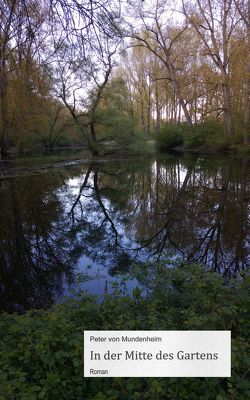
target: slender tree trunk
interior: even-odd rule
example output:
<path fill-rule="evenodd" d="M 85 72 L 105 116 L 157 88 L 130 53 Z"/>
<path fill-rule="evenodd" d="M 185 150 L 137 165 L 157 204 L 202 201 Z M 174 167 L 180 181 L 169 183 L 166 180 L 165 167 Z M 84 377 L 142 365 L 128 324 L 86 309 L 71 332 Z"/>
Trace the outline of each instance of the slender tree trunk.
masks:
<path fill-rule="evenodd" d="M 249 145 L 250 143 L 250 79 L 248 79 L 246 90 L 245 99 L 245 106 L 244 121 L 245 125 L 244 136 L 244 145 Z M 250 75 L 250 59 L 249 62 L 249 68 L 248 75 Z"/>
<path fill-rule="evenodd" d="M 147 121 L 146 132 L 149 133 L 150 133 L 151 125 L 151 97 L 149 92 L 149 95 L 147 107 Z"/>
<path fill-rule="evenodd" d="M 246 76 L 247 80 L 246 83 L 245 104 L 245 110 L 244 117 L 245 127 L 244 140 L 244 144 L 246 145 L 250 144 L 250 0 L 248 0 L 248 8 L 247 21 L 246 19 L 247 25 L 247 45 L 248 53 L 247 51 L 246 70 Z"/>
<path fill-rule="evenodd" d="M 141 105 L 141 116 L 140 116 L 142 128 L 143 133 L 145 133 L 145 125 L 144 110 L 144 105 L 143 100 L 140 105 Z"/>
<path fill-rule="evenodd" d="M 176 77 L 175 70 L 169 58 L 166 50 L 164 48 L 166 59 L 165 64 L 170 74 L 171 79 L 174 88 L 175 94 L 184 113 L 184 114 L 188 125 L 192 130 L 193 126 L 192 120 L 184 99 L 182 95 L 180 85 L 178 80 Z"/>
<path fill-rule="evenodd" d="M 89 144 L 90 150 L 93 156 L 97 156 L 99 153 L 97 145 L 98 145 L 97 139 L 96 136 L 95 125 L 93 121 L 90 124 L 90 131 L 91 141 L 90 139 Z"/>
<path fill-rule="evenodd" d="M 177 123 L 177 105 L 176 92 L 174 92 L 174 103 L 173 101 L 174 107 L 174 118 L 173 116 L 174 123 Z"/>
<path fill-rule="evenodd" d="M 181 120 L 181 107 L 179 103 L 178 105 L 178 126 L 180 124 Z"/>
<path fill-rule="evenodd" d="M 94 122 L 91 122 L 90 127 L 91 138 L 93 142 L 97 142 L 96 135 L 95 127 Z"/>
<path fill-rule="evenodd" d="M 23 154 L 24 152 L 24 130 L 22 126 L 20 129 L 20 132 L 18 142 L 18 152 L 19 154 Z"/>
<path fill-rule="evenodd" d="M 186 119 L 186 121 L 188 125 L 192 130 L 193 126 L 192 120 L 184 99 L 182 96 L 180 86 L 178 81 L 175 76 L 174 70 L 170 62 L 166 62 L 166 65 L 170 73 L 174 89 L 175 107 L 175 122 L 177 122 L 177 110 L 176 110 L 178 102 L 179 100 L 179 103 L 182 109 Z"/>
<path fill-rule="evenodd" d="M 8 137 L 9 131 L 8 110 L 7 88 L 7 80 L 6 65 L 5 60 L 1 60 L 0 73 L 0 92 L 1 114 L 1 123 L 2 127 L 1 146 L 1 154 L 2 158 L 7 156 L 8 148 Z"/>
<path fill-rule="evenodd" d="M 222 86 L 223 98 L 223 113 L 224 125 L 226 129 L 227 137 L 227 141 L 229 145 L 232 141 L 232 133 L 233 129 L 231 112 L 230 101 L 230 90 L 229 86 L 227 82 L 227 77 L 224 77 Z"/>
<path fill-rule="evenodd" d="M 182 96 L 181 97 L 179 83 L 176 81 L 174 84 L 175 90 L 177 90 L 177 92 L 176 93 L 179 100 L 179 104 L 180 104 L 185 116 L 186 120 L 187 123 L 190 128 L 193 128 L 193 125 L 192 120 L 186 105 L 185 101 Z"/>
<path fill-rule="evenodd" d="M 20 105 L 20 112 L 18 116 L 20 122 L 18 138 L 18 152 L 20 155 L 24 153 L 24 142 L 26 126 L 26 112 L 25 107 L 26 105 L 24 100 Z M 25 97 L 27 102 L 27 98 L 24 93 L 23 94 L 23 99 L 25 99 Z"/>
<path fill-rule="evenodd" d="M 160 127 L 160 114 L 159 99 L 158 86 L 156 82 L 155 90 L 155 94 L 156 110 L 156 120 L 155 127 L 156 131 L 159 131 Z"/>
<path fill-rule="evenodd" d="M 222 82 L 223 104 L 223 113 L 224 125 L 226 129 L 227 137 L 227 141 L 230 145 L 232 141 L 232 132 L 233 130 L 232 119 L 230 101 L 230 89 L 228 71 L 229 58 L 229 54 L 228 23 L 228 14 L 229 10 L 228 9 L 227 0 L 224 0 L 223 3 L 222 27 L 222 36 L 223 40 L 222 44 L 223 46 L 222 48 L 223 58 L 220 64 L 220 66 L 222 77 Z"/>
<path fill-rule="evenodd" d="M 194 122 L 196 125 L 197 121 L 197 100 L 196 93 L 195 93 L 194 108 Z"/>

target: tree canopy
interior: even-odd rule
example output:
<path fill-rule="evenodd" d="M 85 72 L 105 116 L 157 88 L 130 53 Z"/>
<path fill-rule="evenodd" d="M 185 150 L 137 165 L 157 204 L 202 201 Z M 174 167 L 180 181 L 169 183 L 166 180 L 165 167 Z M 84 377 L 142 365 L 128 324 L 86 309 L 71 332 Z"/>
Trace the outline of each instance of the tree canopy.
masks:
<path fill-rule="evenodd" d="M 6 156 L 10 148 L 17 148 L 22 153 L 26 147 L 43 146 L 49 148 L 59 144 L 87 145 L 94 156 L 99 153 L 99 140 L 116 130 L 118 135 L 122 132 L 127 135 L 139 132 L 149 135 L 157 131 L 167 123 L 179 124 L 185 121 L 191 133 L 197 124 L 211 120 L 224 126 L 224 141 L 229 146 L 236 144 L 249 145 L 250 73 L 249 1 L 243 0 L 202 0 L 182 1 L 178 6 L 169 1 L 158 0 L 141 2 L 130 1 L 125 4 L 118 0 L 95 1 L 89 0 L 45 0 L 41 2 L 34 0 L 2 0 L 0 9 L 0 111 L 1 155 Z M 120 113 L 113 114 L 119 103 Z M 117 125 L 119 117 L 125 122 Z M 122 80 L 123 90 L 117 83 Z M 117 91 L 121 90 L 120 100 Z"/>

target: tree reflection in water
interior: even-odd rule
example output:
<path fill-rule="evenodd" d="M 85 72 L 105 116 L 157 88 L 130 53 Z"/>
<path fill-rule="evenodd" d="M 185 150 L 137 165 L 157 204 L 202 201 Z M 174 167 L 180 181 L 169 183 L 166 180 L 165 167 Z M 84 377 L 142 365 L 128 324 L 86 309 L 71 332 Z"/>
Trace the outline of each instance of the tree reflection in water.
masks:
<path fill-rule="evenodd" d="M 94 264 L 103 265 L 111 276 L 127 271 L 132 263 L 153 260 L 175 259 L 179 256 L 183 262 L 200 262 L 228 277 L 247 267 L 249 243 L 249 184 L 247 173 L 249 165 L 247 160 L 218 160 L 214 158 L 198 159 L 168 157 L 164 159 L 93 164 L 88 166 L 78 166 L 53 175 L 42 175 L 1 181 L 0 192 L 1 205 L 0 210 L 1 225 L 0 238 L 0 280 L 1 308 L 10 311 L 16 310 L 20 311 L 32 307 L 48 307 L 59 293 L 63 291 L 72 279 L 74 270 L 79 270 L 86 257 Z"/>
<path fill-rule="evenodd" d="M 142 237 L 143 246 L 149 247 L 151 254 L 156 254 L 158 259 L 175 250 L 185 262 L 201 262 L 215 270 L 224 274 L 229 277 L 236 272 L 247 267 L 249 240 L 249 212 L 248 208 L 249 194 L 249 182 L 247 186 L 246 164 L 244 162 L 240 177 L 230 163 L 224 164 L 216 169 L 208 167 L 204 164 L 202 169 L 199 163 L 180 171 L 179 165 L 174 165 L 170 168 L 157 167 L 153 192 L 155 196 L 155 207 L 151 207 L 151 219 L 157 219 L 157 222 L 146 240 Z M 146 215 L 142 218 L 146 221 L 150 218 Z M 181 172 L 184 177 L 180 179 Z"/>
<path fill-rule="evenodd" d="M 67 237 L 67 230 L 64 223 L 59 221 L 64 211 L 53 190 L 59 181 L 48 177 L 46 183 L 40 178 L 31 178 L 23 182 L 13 179 L 1 182 L 0 196 L 1 200 L 0 217 L 1 222 L 0 241 L 0 299 L 0 309 L 22 312 L 30 307 L 48 307 L 53 301 L 55 295 L 63 290 L 64 280 L 70 282 L 76 257 L 72 257 L 72 244 Z"/>
<path fill-rule="evenodd" d="M 249 198 L 249 183 L 247 179 L 247 162 L 220 162 L 216 160 L 186 160 L 186 164 L 175 159 L 164 161 L 157 161 L 136 169 L 124 167 L 115 173 L 117 167 L 113 165 L 114 171 L 108 172 L 93 165 L 89 169 L 70 213 L 74 221 L 77 207 L 81 210 L 78 222 L 87 220 L 86 209 L 88 215 L 91 208 L 89 230 L 97 235 L 99 252 L 88 246 L 88 257 L 95 254 L 103 260 L 107 257 L 109 266 L 113 266 L 113 273 L 120 268 L 115 261 L 120 255 L 125 261 L 123 267 L 128 266 L 135 257 L 137 250 L 137 261 L 145 258 L 145 249 L 147 258 L 159 260 L 169 257 L 175 259 L 177 255 L 187 262 L 201 262 L 213 269 L 229 277 L 238 271 L 247 267 L 249 242 L 248 228 L 249 224 L 248 202 Z M 144 258 L 139 255 L 144 249 Z M 112 251 L 115 259 L 110 260 Z M 87 239 L 92 236 L 88 232 Z M 93 184 L 88 184 L 89 178 Z"/>

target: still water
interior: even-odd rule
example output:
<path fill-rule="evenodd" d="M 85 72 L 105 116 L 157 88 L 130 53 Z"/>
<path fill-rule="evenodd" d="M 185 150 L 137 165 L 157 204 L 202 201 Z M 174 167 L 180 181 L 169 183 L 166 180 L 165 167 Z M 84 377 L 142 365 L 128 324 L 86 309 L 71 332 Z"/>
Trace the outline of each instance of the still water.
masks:
<path fill-rule="evenodd" d="M 112 288 L 112 281 L 119 281 L 135 263 L 140 265 L 147 261 L 158 260 L 170 266 L 178 261 L 197 262 L 222 274 L 228 279 L 237 273 L 245 270 L 249 264 L 249 206 L 250 192 L 249 171 L 250 162 L 248 158 L 235 159 L 229 156 L 224 158 L 206 157 L 202 158 L 166 156 L 155 159 L 134 159 L 94 163 L 88 165 L 66 166 L 49 173 L 43 173 L 0 180 L 0 310 L 21 312 L 30 308 L 48 307 L 79 286 L 90 293 L 101 296 Z M 78 273 L 91 275 L 92 279 L 82 283 Z M 130 281 L 131 288 L 137 283 Z"/>

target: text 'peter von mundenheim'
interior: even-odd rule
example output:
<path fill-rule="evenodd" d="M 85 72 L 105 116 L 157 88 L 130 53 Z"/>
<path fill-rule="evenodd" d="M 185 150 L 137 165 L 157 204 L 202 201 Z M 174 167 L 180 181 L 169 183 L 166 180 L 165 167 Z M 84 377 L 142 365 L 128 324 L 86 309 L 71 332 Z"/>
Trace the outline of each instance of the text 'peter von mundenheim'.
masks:
<path fill-rule="evenodd" d="M 95 336 L 90 336 L 90 342 L 162 342 L 162 337 L 156 337 L 158 336 L 151 337 L 153 336 L 137 336 L 133 337 L 129 336 L 120 336 L 122 337 L 115 336 L 111 337 Z"/>

